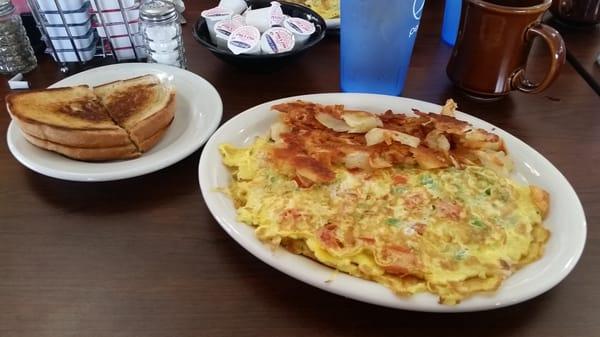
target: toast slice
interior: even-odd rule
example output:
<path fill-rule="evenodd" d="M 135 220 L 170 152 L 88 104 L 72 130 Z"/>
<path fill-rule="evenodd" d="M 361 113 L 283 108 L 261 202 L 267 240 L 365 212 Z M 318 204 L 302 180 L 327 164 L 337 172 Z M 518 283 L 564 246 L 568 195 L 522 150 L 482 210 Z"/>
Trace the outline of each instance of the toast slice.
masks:
<path fill-rule="evenodd" d="M 7 110 L 11 116 L 25 133 L 38 139 L 71 147 L 89 148 L 113 147 L 130 145 L 131 141 L 126 131 L 114 123 L 105 107 L 101 103 L 99 99 L 88 86 L 82 85 L 73 87 L 39 90 L 34 90 L 23 93 L 8 94 L 6 98 Z"/>
<path fill-rule="evenodd" d="M 27 133 L 23 132 L 25 139 L 34 145 L 41 148 L 56 152 L 70 158 L 85 161 L 102 161 L 126 159 L 138 157 L 142 154 L 133 143 L 125 145 L 110 147 L 95 148 L 75 147 L 56 143 L 46 140 L 38 138 Z"/>
<path fill-rule="evenodd" d="M 161 82 L 159 78 L 154 75 L 145 75 L 138 77 L 109 83 L 95 87 L 94 91 L 108 111 L 113 120 L 128 132 L 130 138 L 142 152 L 146 151 L 154 145 L 161 137 L 174 118 L 175 106 L 175 93 L 173 89 Z"/>
<path fill-rule="evenodd" d="M 140 77 L 113 82 L 94 88 L 84 85 L 53 89 L 37 90 L 6 95 L 7 111 L 19 126 L 25 138 L 34 145 L 75 159 L 89 161 L 100 161 L 135 158 L 152 148 L 164 135 L 174 118 L 175 102 L 175 94 L 172 88 L 165 85 L 155 75 L 146 75 Z"/>

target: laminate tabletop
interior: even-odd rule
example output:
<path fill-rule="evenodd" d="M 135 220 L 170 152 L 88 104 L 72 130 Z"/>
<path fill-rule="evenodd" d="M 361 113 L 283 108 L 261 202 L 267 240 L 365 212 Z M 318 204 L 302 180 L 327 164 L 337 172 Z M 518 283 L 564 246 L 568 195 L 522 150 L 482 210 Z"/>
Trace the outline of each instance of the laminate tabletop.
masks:
<path fill-rule="evenodd" d="M 570 25 L 554 20 L 549 13 L 545 18 L 545 22 L 549 24 L 559 31 L 565 42 L 568 54 L 568 60 L 580 73 L 584 78 L 596 91 L 600 96 L 600 24 L 589 26 L 576 26 Z"/>
<path fill-rule="evenodd" d="M 439 40 L 443 2 L 429 1 L 425 8 L 403 96 L 440 104 L 452 96 L 462 111 L 485 120 L 515 135 L 545 156 L 566 176 L 582 201 L 588 224 L 588 237 L 584 254 L 570 275 L 553 289 L 524 303 L 492 311 L 457 314 L 435 314 L 395 310 L 358 302 L 314 288 L 275 270 L 248 253 L 221 229 L 204 203 L 198 184 L 198 162 L 202 149 L 168 168 L 136 178 L 102 183 L 77 183 L 50 178 L 29 170 L 12 157 L 4 140 L 0 150 L 0 337 L 37 336 L 385 336 L 470 336 L 591 337 L 600 335 L 600 177 L 597 168 L 600 162 L 600 98 L 572 66 L 566 63 L 556 81 L 543 93 L 531 95 L 514 92 L 498 102 L 484 103 L 464 97 L 450 83 L 444 71 L 452 49 Z M 215 5 L 214 1 L 187 2 L 184 36 L 189 69 L 215 85 L 223 101 L 223 123 L 248 108 L 273 99 L 308 93 L 339 92 L 339 38 L 333 33 L 303 55 L 280 68 L 259 71 L 235 67 L 220 60 L 192 39 L 191 29 L 201 10 Z M 39 66 L 25 77 L 34 88 L 43 88 L 66 76 L 47 56 L 39 56 Z M 5 134 L 11 119 L 5 110 L 0 116 L 0 134 Z M 545 48 L 535 46 L 533 54 L 543 58 Z M 9 92 L 3 79 L 0 98 Z M 111 62 L 101 59 L 84 67 Z M 532 76 L 539 76 L 542 70 L 531 69 Z"/>

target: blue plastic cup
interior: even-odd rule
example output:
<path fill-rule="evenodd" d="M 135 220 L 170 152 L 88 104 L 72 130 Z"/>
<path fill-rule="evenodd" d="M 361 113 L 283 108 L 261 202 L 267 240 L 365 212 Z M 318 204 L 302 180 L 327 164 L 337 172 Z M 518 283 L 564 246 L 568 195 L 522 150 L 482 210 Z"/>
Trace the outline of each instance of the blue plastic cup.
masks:
<path fill-rule="evenodd" d="M 444 19 L 443 17 L 442 31 L 441 35 L 443 41 L 452 46 L 456 43 L 456 39 L 458 34 L 459 25 L 460 21 L 462 4 L 462 0 L 446 0 L 445 2 Z"/>
<path fill-rule="evenodd" d="M 403 90 L 412 52 L 424 6 L 425 0 L 341 0 L 340 46 L 341 50 L 341 90 L 348 92 L 360 92 L 399 95 Z"/>

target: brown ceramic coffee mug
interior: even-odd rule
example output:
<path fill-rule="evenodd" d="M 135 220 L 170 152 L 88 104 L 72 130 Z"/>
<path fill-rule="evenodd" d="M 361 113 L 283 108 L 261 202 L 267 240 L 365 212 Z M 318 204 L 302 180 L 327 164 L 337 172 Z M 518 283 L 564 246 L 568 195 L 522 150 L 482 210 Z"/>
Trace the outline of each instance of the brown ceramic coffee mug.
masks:
<path fill-rule="evenodd" d="M 594 25 L 600 23 L 600 0 L 554 0 L 550 9 L 553 16 L 560 21 L 568 24 L 581 25 Z"/>
<path fill-rule="evenodd" d="M 504 97 L 513 89 L 529 93 L 536 93 L 542 91 L 552 83 L 565 61 L 566 52 L 564 42 L 556 30 L 540 22 L 543 14 L 551 5 L 552 0 L 464 0 L 458 37 L 447 68 L 447 73 L 451 81 L 469 95 L 484 99 L 492 99 Z M 548 46 L 552 59 L 548 72 L 540 84 L 529 80 L 524 75 L 529 52 L 533 41 L 537 37 L 541 38 Z"/>

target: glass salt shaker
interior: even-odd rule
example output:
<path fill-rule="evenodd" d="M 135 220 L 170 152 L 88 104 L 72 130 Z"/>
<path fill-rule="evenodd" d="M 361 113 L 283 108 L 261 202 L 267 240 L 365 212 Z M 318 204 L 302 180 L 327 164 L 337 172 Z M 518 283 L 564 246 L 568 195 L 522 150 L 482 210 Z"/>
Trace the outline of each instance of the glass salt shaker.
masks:
<path fill-rule="evenodd" d="M 19 14 L 15 12 L 15 8 L 10 0 L 0 0 L 0 73 L 8 75 L 12 74 L 29 72 L 37 66 L 37 61 Z"/>
<path fill-rule="evenodd" d="M 179 19 L 179 15 L 173 3 L 157 0 L 144 3 L 140 10 L 141 27 L 148 58 L 148 62 L 166 64 L 176 66 L 182 68 L 186 68 L 186 63 Z"/>

